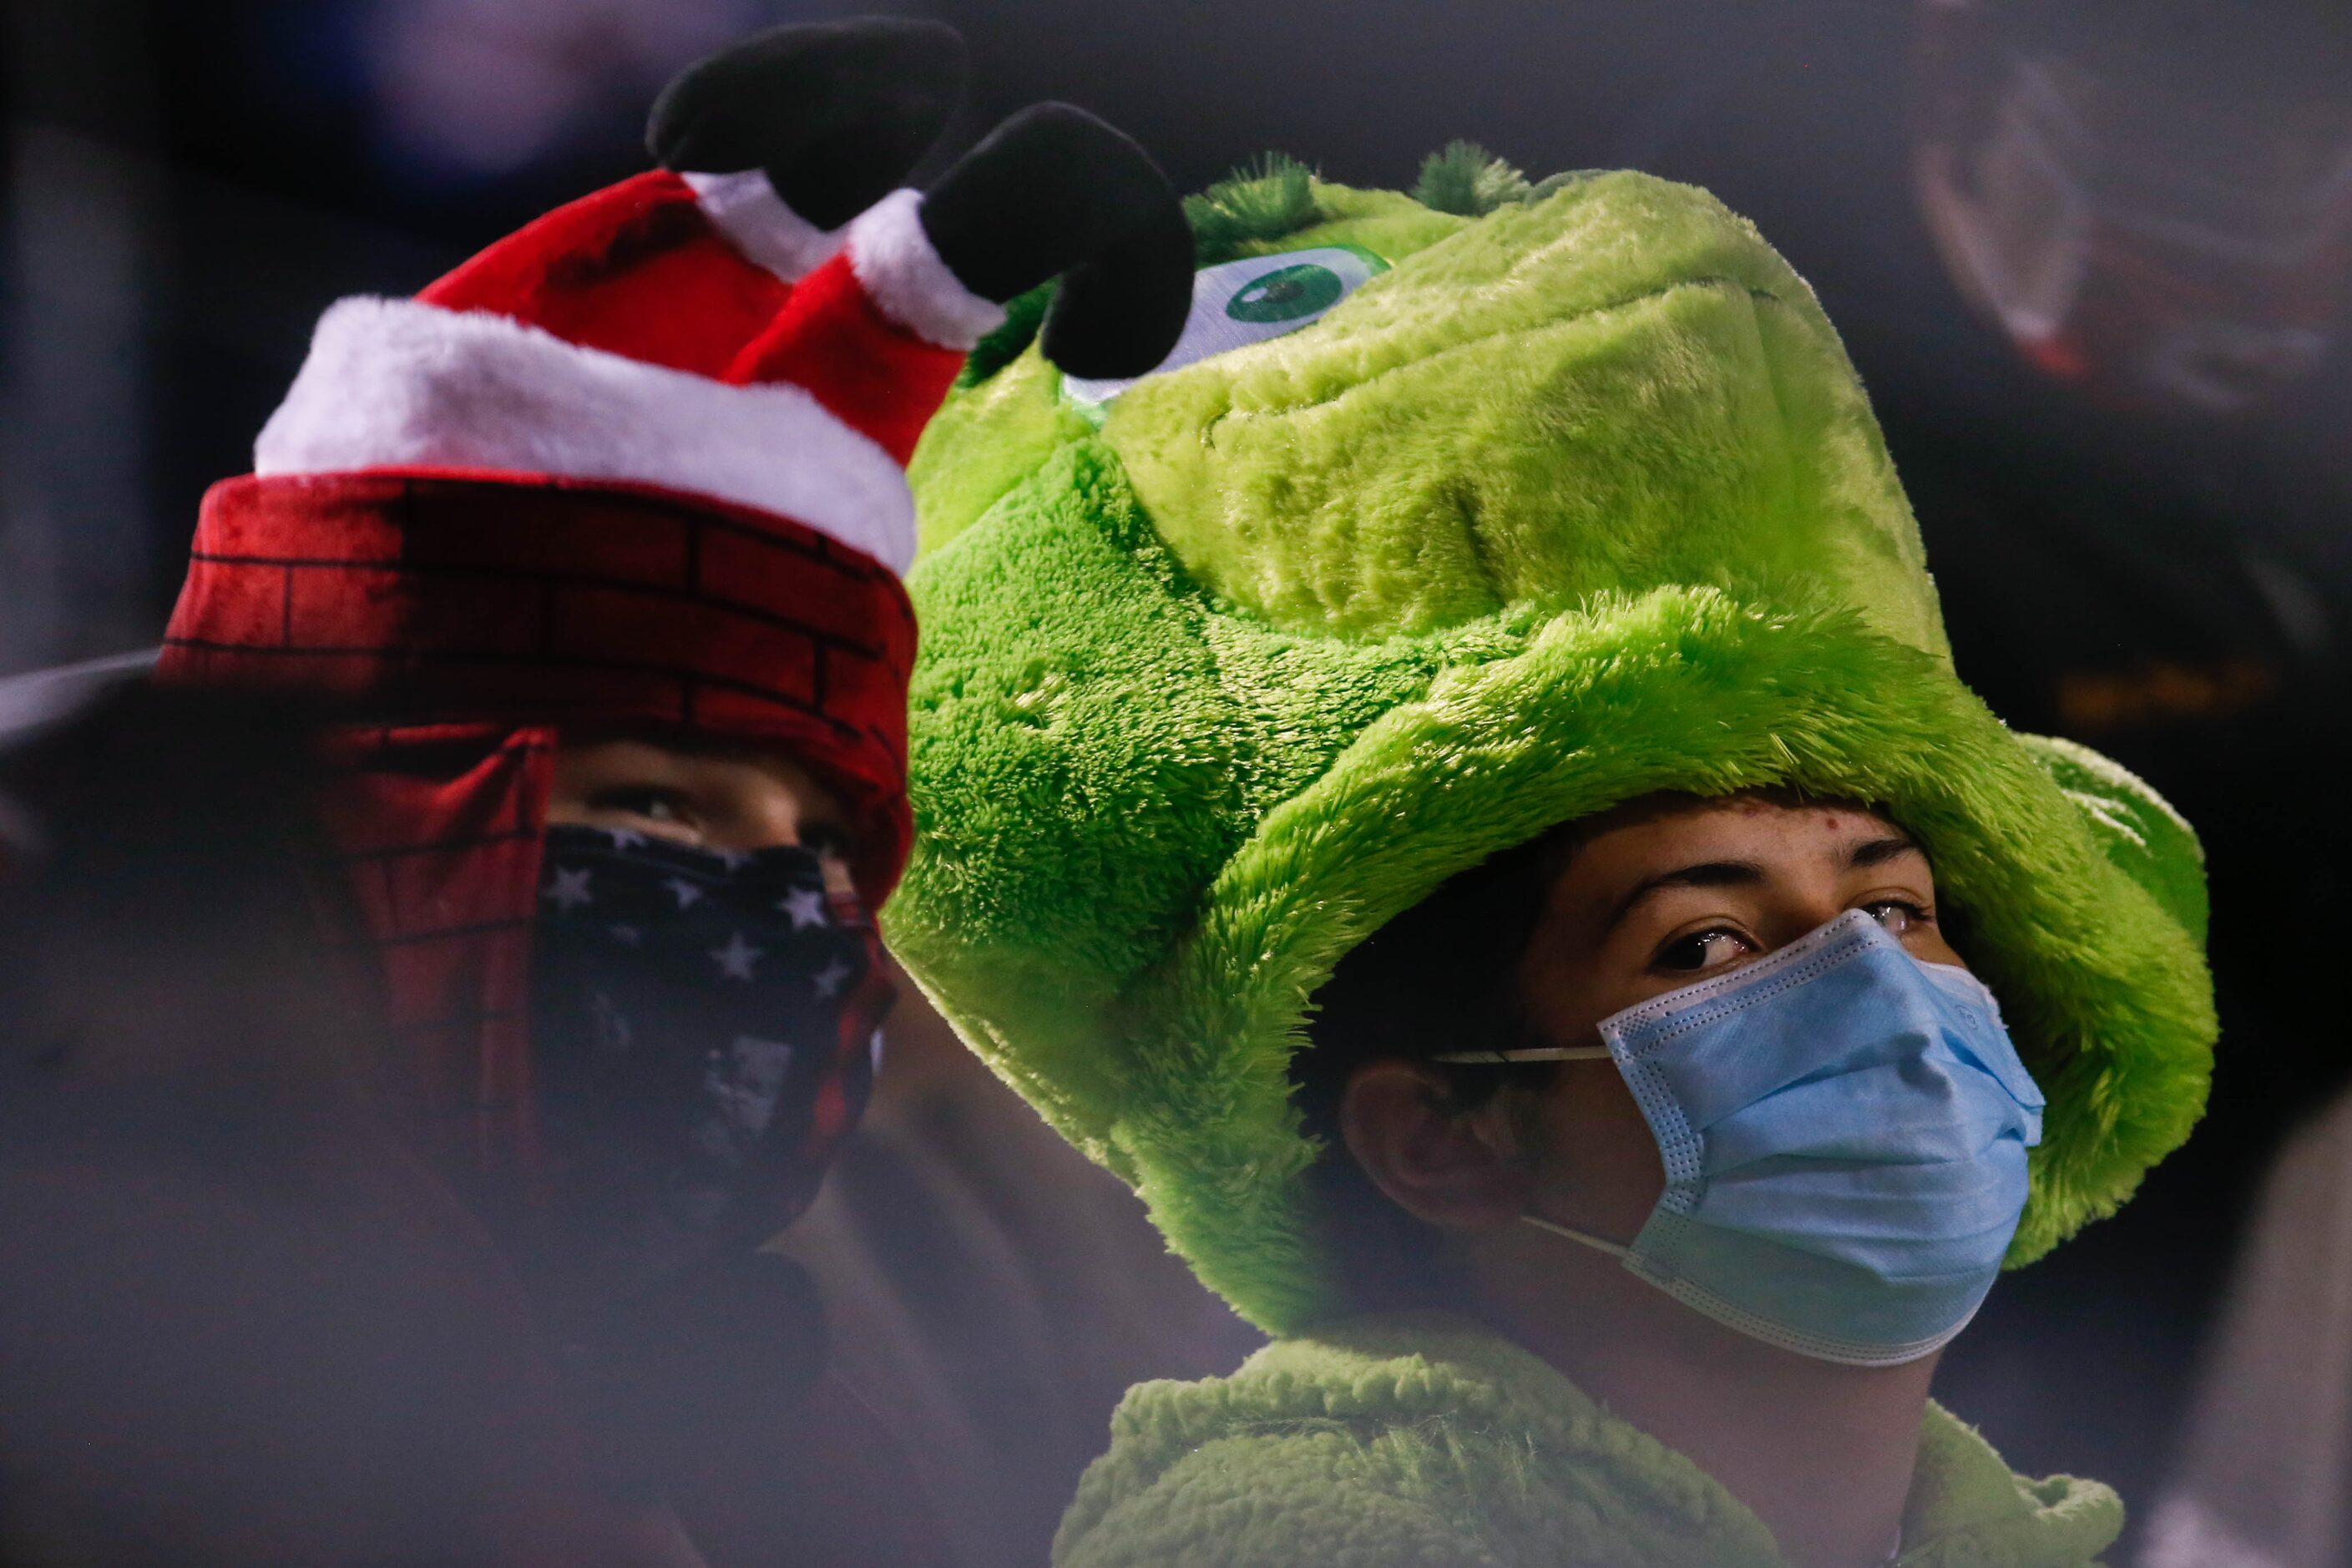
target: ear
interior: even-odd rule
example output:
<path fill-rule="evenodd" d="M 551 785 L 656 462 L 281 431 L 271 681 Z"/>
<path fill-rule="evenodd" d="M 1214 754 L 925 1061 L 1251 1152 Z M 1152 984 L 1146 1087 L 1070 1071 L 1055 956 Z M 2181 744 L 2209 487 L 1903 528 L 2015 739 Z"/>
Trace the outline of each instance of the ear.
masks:
<path fill-rule="evenodd" d="M 1527 1210 L 1532 1179 L 1499 1102 L 1466 1113 L 1448 1108 L 1446 1079 L 1434 1068 L 1405 1060 L 1373 1061 L 1355 1071 L 1343 1092 L 1339 1115 L 1341 1136 L 1360 1168 L 1383 1194 L 1416 1218 L 1444 1229 L 1490 1229 L 1511 1222 Z"/>

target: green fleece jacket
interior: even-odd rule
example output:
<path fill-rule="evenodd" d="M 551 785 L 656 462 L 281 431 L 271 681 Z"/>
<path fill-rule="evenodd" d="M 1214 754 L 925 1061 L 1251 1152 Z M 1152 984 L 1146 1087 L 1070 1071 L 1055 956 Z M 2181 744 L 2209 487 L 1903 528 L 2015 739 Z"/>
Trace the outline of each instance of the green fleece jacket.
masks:
<path fill-rule="evenodd" d="M 1362 1318 L 1270 1344 L 1226 1379 L 1139 1384 L 1114 1416 L 1112 1447 L 1088 1469 L 1055 1545 L 1055 1568 L 1776 1568 L 1784 1562 L 1761 1521 L 1691 1462 L 1610 1413 L 1534 1355 L 1463 1320 L 1419 1315 Z M 2062 1476 L 2037 1482 L 2015 1476 L 1977 1433 L 1930 1402 L 1904 1521 L 1900 1568 L 2085 1568 L 2117 1537 L 2124 1511 L 2106 1487 Z"/>

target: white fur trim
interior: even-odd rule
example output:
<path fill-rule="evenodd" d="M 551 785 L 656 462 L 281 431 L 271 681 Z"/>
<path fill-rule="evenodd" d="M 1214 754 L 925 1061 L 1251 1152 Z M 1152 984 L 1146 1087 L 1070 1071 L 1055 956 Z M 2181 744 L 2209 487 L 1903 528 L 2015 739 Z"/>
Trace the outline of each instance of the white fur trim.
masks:
<path fill-rule="evenodd" d="M 920 192 L 904 188 L 888 195 L 848 225 L 848 255 L 858 280 L 880 310 L 893 321 L 935 345 L 967 352 L 1005 320 L 1004 307 L 971 293 L 941 259 L 919 221 Z"/>
<path fill-rule="evenodd" d="M 755 169 L 730 174 L 682 173 L 679 177 L 690 187 L 706 216 L 746 258 L 785 280 L 793 282 L 831 258 L 845 241 L 846 229 L 825 230 L 818 228 L 782 202 L 764 172 Z"/>
<path fill-rule="evenodd" d="M 276 475 L 409 467 L 483 468 L 633 482 L 706 495 L 784 516 L 812 527 L 903 574 L 915 554 L 914 511 L 903 470 L 884 448 L 835 417 L 801 387 L 782 383 L 740 386 L 575 345 L 501 315 L 449 310 L 407 300 L 355 298 L 338 302 L 322 316 L 302 371 L 256 442 L 256 473 Z"/>

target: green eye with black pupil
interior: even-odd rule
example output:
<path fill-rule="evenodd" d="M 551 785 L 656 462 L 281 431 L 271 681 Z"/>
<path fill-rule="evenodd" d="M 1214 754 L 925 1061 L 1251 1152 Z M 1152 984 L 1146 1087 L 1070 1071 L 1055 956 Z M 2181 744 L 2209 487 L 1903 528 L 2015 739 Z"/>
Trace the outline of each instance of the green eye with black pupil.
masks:
<path fill-rule="evenodd" d="M 1195 273 L 1193 304 L 1178 343 L 1150 375 L 1163 374 L 1203 360 L 1279 338 L 1313 324 L 1389 267 L 1374 253 L 1351 245 L 1328 245 L 1219 263 Z M 1098 416 L 1108 403 L 1146 376 L 1107 380 L 1065 377 L 1062 390 L 1074 404 Z"/>
<path fill-rule="evenodd" d="M 1328 268 L 1310 263 L 1287 267 L 1265 275 L 1234 295 L 1225 310 L 1234 320 L 1254 322 L 1281 322 L 1314 315 L 1336 304 L 1348 289 L 1342 279 Z"/>

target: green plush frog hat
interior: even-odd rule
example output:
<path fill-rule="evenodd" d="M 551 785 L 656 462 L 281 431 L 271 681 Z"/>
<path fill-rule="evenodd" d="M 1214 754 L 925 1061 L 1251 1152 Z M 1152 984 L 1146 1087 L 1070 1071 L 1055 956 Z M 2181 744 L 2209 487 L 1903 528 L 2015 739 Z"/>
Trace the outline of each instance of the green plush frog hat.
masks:
<path fill-rule="evenodd" d="M 1432 159 L 1414 195 L 1347 188 L 1273 159 L 1190 202 L 1200 261 L 1192 318 L 1171 359 L 1132 384 L 1067 381 L 1028 343 L 1039 300 L 982 349 L 913 467 L 928 552 L 908 580 L 924 631 L 910 716 L 917 851 L 887 920 L 893 947 L 964 1038 L 1069 1140 L 1135 1187 L 1172 1247 L 1248 1319 L 1282 1334 L 1349 1309 L 1304 1173 L 1315 1159 L 1286 1071 L 1311 997 L 1346 952 L 1454 875 L 1553 826 L 1650 793 L 1780 788 L 1874 804 L 1921 840 L 2050 1106 L 2012 1267 L 2115 1209 L 2200 1114 L 2214 1041 L 2200 851 L 2189 826 L 2137 778 L 2079 745 L 2011 732 L 1956 677 L 1919 535 L 1855 372 L 1809 288 L 1744 220 L 1699 190 L 1633 173 L 1573 174 L 1538 183 L 1463 144 Z"/>

